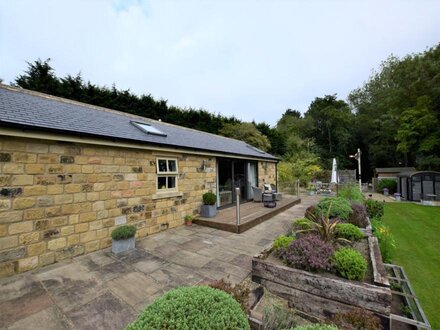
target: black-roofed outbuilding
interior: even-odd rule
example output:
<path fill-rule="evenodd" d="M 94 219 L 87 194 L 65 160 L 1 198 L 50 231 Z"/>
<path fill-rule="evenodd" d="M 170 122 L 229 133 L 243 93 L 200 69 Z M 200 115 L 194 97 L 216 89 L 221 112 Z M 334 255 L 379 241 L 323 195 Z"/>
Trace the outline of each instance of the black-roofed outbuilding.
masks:
<path fill-rule="evenodd" d="M 440 201 L 440 172 L 430 171 L 409 171 L 399 173 L 397 177 L 397 189 L 400 194 L 404 200 L 413 201 L 419 201 L 423 200 L 430 201 Z"/>

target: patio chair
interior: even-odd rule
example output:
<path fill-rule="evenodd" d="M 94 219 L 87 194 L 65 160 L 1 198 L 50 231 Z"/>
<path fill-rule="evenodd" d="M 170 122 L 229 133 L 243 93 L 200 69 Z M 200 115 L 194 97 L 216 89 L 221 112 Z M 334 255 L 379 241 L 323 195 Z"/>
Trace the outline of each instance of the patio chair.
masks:
<path fill-rule="evenodd" d="M 262 202 L 262 194 L 263 196 L 262 190 L 261 188 L 254 186 L 252 186 L 253 196 L 253 201 L 256 202 Z"/>

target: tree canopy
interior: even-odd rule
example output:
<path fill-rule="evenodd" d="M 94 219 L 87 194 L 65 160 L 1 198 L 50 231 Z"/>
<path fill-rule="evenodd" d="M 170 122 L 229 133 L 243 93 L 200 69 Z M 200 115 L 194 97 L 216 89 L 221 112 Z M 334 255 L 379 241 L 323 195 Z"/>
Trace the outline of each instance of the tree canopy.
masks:
<path fill-rule="evenodd" d="M 369 153 L 369 167 L 404 166 L 415 166 L 419 169 L 440 170 L 440 132 L 438 124 L 440 119 L 440 44 L 421 53 L 409 55 L 401 59 L 391 55 L 362 87 L 351 92 L 348 98 L 351 108 L 355 115 L 355 137 Z"/>
<path fill-rule="evenodd" d="M 364 85 L 353 90 L 346 101 L 337 98 L 336 94 L 316 97 L 304 114 L 294 109 L 287 109 L 273 128 L 267 123 L 243 122 L 234 116 L 227 117 L 201 109 L 185 109 L 168 105 L 166 100 L 156 100 L 149 94 L 137 95 L 128 90 L 120 90 L 115 87 L 103 87 L 84 81 L 80 73 L 74 76 L 70 75 L 61 78 L 56 76 L 49 59 L 45 61 L 37 60 L 33 63 L 28 63 L 28 69 L 13 82 L 21 87 L 142 116 L 242 140 L 256 147 L 283 158 L 287 162 L 282 165 L 284 175 L 305 181 L 319 169 L 331 169 L 331 159 L 337 158 L 340 168 L 356 168 L 356 162 L 348 157 L 359 147 L 362 151 L 363 178 L 370 178 L 375 167 L 415 166 L 419 169 L 440 170 L 440 43 L 422 53 L 409 55 L 403 58 L 391 56 L 381 64 Z"/>

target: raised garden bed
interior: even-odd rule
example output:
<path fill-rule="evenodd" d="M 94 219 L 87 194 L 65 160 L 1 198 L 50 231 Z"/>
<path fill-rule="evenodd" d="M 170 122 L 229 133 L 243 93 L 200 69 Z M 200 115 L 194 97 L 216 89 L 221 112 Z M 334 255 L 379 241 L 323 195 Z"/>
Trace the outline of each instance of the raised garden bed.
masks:
<path fill-rule="evenodd" d="M 391 303 L 392 299 L 386 272 L 380 256 L 377 240 L 370 236 L 365 239 L 368 247 L 370 268 L 370 274 L 363 282 L 347 280 L 326 272 L 314 273 L 286 266 L 272 254 L 273 250 L 271 245 L 253 258 L 252 265 L 252 280 L 261 284 L 270 291 L 288 300 L 289 305 L 305 316 L 315 321 L 324 320 L 340 312 L 348 312 L 355 307 L 367 309 L 379 317 L 385 329 L 389 328 L 389 316 L 391 312 Z"/>

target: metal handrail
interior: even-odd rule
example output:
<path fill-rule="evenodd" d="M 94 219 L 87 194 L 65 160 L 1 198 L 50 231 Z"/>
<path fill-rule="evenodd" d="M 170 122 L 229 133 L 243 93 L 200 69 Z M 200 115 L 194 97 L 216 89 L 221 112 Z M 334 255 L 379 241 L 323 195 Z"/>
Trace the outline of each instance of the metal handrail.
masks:
<path fill-rule="evenodd" d="M 388 276 L 389 279 L 396 280 L 399 282 L 405 282 L 409 291 L 410 292 L 403 292 L 403 293 L 392 291 L 394 293 L 404 296 L 408 306 L 414 319 L 409 318 L 394 314 L 390 314 L 390 329 L 392 329 L 392 320 L 401 322 L 412 325 L 417 326 L 418 329 L 425 329 L 432 330 L 431 326 L 417 298 L 408 278 L 405 272 L 401 266 L 390 264 L 384 263 L 385 267 L 390 270 L 391 270 L 394 276 Z M 417 309 L 418 314 L 420 315 L 423 321 L 418 321 L 410 303 L 409 298 L 413 299 Z"/>

